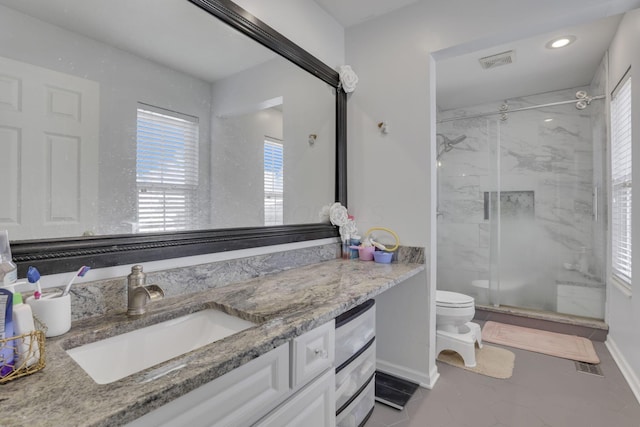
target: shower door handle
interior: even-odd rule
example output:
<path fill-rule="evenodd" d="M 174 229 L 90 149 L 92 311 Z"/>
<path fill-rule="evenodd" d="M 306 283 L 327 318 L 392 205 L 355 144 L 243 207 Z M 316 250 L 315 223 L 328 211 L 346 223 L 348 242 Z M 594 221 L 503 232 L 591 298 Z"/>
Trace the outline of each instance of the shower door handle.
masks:
<path fill-rule="evenodd" d="M 592 211 L 593 209 L 593 220 L 594 222 L 598 222 L 598 195 L 599 191 L 597 186 L 595 186 L 594 185 L 592 195 L 593 193 Z"/>
<path fill-rule="evenodd" d="M 490 192 L 484 192 L 484 220 L 489 220 L 490 218 Z"/>

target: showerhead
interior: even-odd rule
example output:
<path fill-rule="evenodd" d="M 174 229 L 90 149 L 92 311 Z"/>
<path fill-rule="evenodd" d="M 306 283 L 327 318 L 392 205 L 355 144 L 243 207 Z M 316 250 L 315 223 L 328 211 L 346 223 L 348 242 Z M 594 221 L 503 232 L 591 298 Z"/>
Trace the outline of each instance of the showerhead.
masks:
<path fill-rule="evenodd" d="M 441 144 L 447 147 L 458 144 L 459 143 L 466 139 L 466 135 L 462 135 L 452 140 L 443 134 L 439 133 L 436 135 L 442 138 L 442 140 Z"/>
<path fill-rule="evenodd" d="M 466 139 L 466 135 L 462 135 L 454 139 L 450 139 L 443 134 L 437 132 L 437 137 L 443 138 L 441 142 L 439 142 L 440 148 L 439 146 L 437 158 L 439 160 L 443 153 L 451 151 L 455 145 L 461 142 Z"/>
<path fill-rule="evenodd" d="M 462 135 L 457 138 L 453 140 L 449 140 L 448 143 L 450 145 L 454 145 L 459 143 L 466 139 L 466 135 Z"/>

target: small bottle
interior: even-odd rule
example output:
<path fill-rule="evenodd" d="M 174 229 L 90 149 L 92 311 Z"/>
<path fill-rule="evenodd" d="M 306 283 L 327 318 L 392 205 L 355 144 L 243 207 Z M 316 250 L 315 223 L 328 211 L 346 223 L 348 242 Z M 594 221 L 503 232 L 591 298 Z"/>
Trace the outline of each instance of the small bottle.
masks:
<path fill-rule="evenodd" d="M 350 251 L 349 244 L 350 240 L 349 236 L 345 236 L 345 237 L 342 242 L 342 259 L 346 260 L 350 259 Z"/>
<path fill-rule="evenodd" d="M 13 299 L 13 319 L 14 333 L 16 336 L 26 334 L 35 331 L 35 327 L 32 310 L 29 305 L 23 303 L 21 294 L 15 291 Z M 26 336 L 15 341 L 17 357 L 16 364 L 16 369 L 28 367 L 33 365 L 39 360 L 40 354 L 37 340 L 33 340 L 33 336 Z"/>
<path fill-rule="evenodd" d="M 350 247 L 351 245 L 350 254 L 350 258 L 353 259 L 357 259 L 359 256 L 359 251 L 356 247 L 360 246 L 361 242 L 361 237 L 358 235 L 353 235 L 350 240 Z"/>
<path fill-rule="evenodd" d="M 8 289 L 4 288 L 0 288 L 0 316 L 4 316 L 3 317 L 0 329 L 0 339 L 8 339 L 14 336 L 12 312 L 13 293 Z M 14 370 L 14 358 L 13 341 L 6 341 L 1 343 L 0 344 L 0 378 L 7 376 Z"/>

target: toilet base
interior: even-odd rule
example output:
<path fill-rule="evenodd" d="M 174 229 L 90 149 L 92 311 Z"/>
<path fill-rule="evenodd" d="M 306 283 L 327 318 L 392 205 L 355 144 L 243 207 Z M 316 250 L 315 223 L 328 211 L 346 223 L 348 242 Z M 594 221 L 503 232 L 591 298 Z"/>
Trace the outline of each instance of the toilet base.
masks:
<path fill-rule="evenodd" d="M 470 368 L 476 366 L 475 347 L 475 343 L 478 343 L 479 348 L 482 348 L 481 328 L 478 324 L 468 321 L 465 325 L 466 332 L 459 333 L 455 333 L 439 330 L 436 331 L 436 352 L 437 356 L 442 350 L 452 350 L 459 354 L 463 359 L 465 366 Z"/>

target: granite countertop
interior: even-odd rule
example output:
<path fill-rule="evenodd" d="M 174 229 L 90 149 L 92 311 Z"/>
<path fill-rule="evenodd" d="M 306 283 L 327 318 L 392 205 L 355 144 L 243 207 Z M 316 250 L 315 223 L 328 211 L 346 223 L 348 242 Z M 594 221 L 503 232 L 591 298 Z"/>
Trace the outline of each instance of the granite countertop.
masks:
<path fill-rule="evenodd" d="M 381 264 L 370 262 L 333 260 L 289 270 L 216 289 L 162 300 L 148 305 L 148 313 L 135 321 L 122 314 L 102 316 L 74 322 L 70 331 L 61 337 L 46 339 L 46 368 L 40 372 L 0 385 L 0 426 L 113 426 L 127 423 L 255 358 L 324 323 L 424 270 L 423 264 Z M 66 354 L 67 349 L 204 309 L 215 308 L 259 324 L 246 330 L 110 384 L 98 385 Z M 150 374 L 176 362 L 188 366 L 151 381 L 144 382 Z"/>

